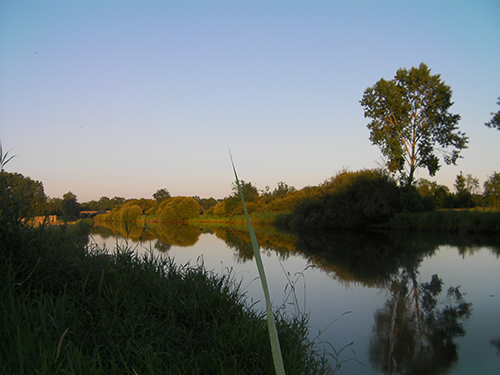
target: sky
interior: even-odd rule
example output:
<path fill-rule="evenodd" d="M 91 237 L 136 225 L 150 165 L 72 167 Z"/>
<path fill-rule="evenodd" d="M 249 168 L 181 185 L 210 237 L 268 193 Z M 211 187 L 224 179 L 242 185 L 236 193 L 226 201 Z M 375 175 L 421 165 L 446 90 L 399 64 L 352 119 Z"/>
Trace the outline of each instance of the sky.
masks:
<path fill-rule="evenodd" d="M 71 190 L 82 203 L 102 197 L 149 198 L 159 189 L 166 188 L 173 195 L 222 198 L 230 194 L 234 179 L 229 154 L 231 150 L 240 179 L 273 190 L 280 180 L 298 189 L 319 184 L 344 169 L 355 170 L 380 167 L 384 163 L 379 149 L 369 141 L 368 120 L 359 102 L 365 90 L 382 78 L 392 79 L 398 69 L 416 67 L 423 62 L 453 90 L 451 112 L 462 115 L 458 126 L 470 139 L 456 166 L 443 165 L 433 178 L 422 168 L 416 175 L 452 187 L 459 172 L 477 177 L 481 184 L 496 171 L 500 171 L 500 132 L 484 125 L 500 107 L 496 103 L 500 93 L 500 4 L 497 0 L 447 1 L 257 1 L 111 1 L 34 1 L 0 0 L 0 140 L 3 150 L 15 156 L 4 168 L 42 182 L 47 196 L 58 197 Z"/>

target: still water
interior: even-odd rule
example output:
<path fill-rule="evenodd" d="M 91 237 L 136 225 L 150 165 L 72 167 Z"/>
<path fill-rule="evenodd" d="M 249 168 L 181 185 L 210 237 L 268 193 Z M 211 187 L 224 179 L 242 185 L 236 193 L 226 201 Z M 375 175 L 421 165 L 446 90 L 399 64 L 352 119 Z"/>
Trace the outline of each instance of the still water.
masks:
<path fill-rule="evenodd" d="M 310 338 L 331 355 L 332 368 L 340 365 L 337 374 L 500 374 L 500 238 L 479 236 L 475 238 L 390 233 L 346 233 L 334 236 L 297 237 L 266 227 L 256 229 L 274 308 L 278 308 L 287 314 L 309 314 Z M 179 264 L 203 264 L 205 268 L 219 274 L 231 274 L 247 295 L 247 303 L 264 310 L 263 296 L 249 237 L 244 228 L 203 228 L 191 226 L 163 226 L 147 229 L 117 227 L 94 227 L 89 246 L 104 245 L 111 253 L 118 247 L 128 246 L 139 252 L 171 257 Z"/>

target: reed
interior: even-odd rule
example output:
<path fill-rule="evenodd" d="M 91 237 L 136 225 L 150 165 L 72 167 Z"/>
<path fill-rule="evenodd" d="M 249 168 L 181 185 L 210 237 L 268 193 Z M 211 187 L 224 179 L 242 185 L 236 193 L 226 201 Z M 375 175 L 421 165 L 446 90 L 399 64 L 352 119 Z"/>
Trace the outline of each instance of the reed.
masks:
<path fill-rule="evenodd" d="M 231 152 L 230 154 L 231 161 L 240 197 L 242 203 L 250 237 L 255 259 L 265 298 L 266 306 L 268 328 L 275 370 L 277 375 L 284 375 L 285 371 L 283 361 L 279 340 L 271 304 L 267 281 L 258 243 L 247 211 L 243 194 L 235 167 Z"/>

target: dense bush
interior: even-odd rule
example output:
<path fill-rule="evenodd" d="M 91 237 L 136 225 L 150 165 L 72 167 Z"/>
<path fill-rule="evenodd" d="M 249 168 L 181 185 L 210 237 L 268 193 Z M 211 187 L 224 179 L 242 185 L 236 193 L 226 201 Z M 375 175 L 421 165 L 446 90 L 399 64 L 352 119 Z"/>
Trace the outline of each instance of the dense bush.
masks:
<path fill-rule="evenodd" d="M 397 212 L 421 211 L 427 208 L 426 202 L 413 187 L 400 188 L 395 180 L 381 170 L 363 170 L 355 172 L 342 172 L 328 182 L 328 193 L 322 196 L 306 200 L 295 208 L 291 221 L 293 228 L 299 231 L 310 230 L 327 230 L 365 228 L 371 225 L 386 221 Z"/>
<path fill-rule="evenodd" d="M 162 202 L 157 213 L 160 221 L 165 222 L 179 222 L 183 221 L 200 216 L 202 211 L 202 209 L 198 202 L 192 197 L 174 197 Z"/>

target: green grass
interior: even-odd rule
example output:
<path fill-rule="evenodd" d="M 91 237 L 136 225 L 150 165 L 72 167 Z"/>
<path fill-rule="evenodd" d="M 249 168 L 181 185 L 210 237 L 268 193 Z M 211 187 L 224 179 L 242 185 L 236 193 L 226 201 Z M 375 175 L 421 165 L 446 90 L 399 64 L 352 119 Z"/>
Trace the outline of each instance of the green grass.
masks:
<path fill-rule="evenodd" d="M 17 227 L 2 235 L 0 246 L 0 327 L 2 334 L 0 349 L 0 373 L 15 374 L 267 374 L 275 373 L 268 335 L 265 312 L 252 310 L 245 302 L 245 296 L 231 275 L 217 276 L 205 270 L 203 266 L 175 265 L 169 258 L 139 257 L 129 249 L 117 249 L 113 260 L 107 256 L 104 249 L 86 247 L 87 236 L 86 227 L 84 223 L 76 226 L 31 229 Z M 276 322 L 287 374 L 327 373 L 329 368 L 324 357 L 316 354 L 312 343 L 307 340 L 307 317 L 286 318 L 275 314 Z"/>

